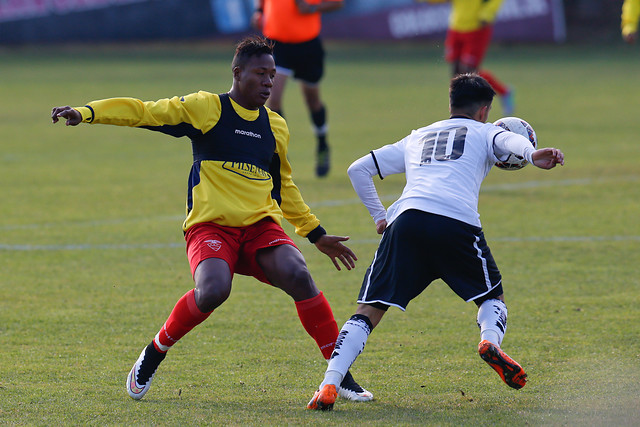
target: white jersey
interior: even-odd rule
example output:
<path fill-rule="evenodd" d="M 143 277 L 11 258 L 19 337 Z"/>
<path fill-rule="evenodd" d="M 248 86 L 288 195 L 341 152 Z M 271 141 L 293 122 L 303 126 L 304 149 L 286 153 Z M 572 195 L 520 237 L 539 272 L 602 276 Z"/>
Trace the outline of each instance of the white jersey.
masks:
<path fill-rule="evenodd" d="M 401 213 L 409 209 L 416 209 L 456 219 L 475 226 L 481 226 L 478 210 L 479 191 L 482 182 L 495 162 L 512 151 L 530 160 L 534 149 L 526 138 L 489 123 L 482 123 L 468 118 L 453 118 L 434 123 L 414 131 L 401 140 L 371 152 L 371 156 L 366 156 L 355 162 L 349 169 L 349 175 L 356 191 L 376 222 L 384 217 L 384 208 L 380 202 L 371 179 L 377 173 L 382 178 L 392 174 L 406 173 L 406 185 L 400 198 L 390 206 L 386 214 L 387 223 L 391 224 Z"/>

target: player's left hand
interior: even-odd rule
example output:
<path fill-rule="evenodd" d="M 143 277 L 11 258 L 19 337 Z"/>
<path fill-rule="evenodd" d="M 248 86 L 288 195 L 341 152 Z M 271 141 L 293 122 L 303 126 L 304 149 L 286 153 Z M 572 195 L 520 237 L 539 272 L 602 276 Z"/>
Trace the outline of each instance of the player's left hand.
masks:
<path fill-rule="evenodd" d="M 533 164 L 538 167 L 544 169 L 550 169 L 554 168 L 557 164 L 564 165 L 564 155 L 562 151 L 558 149 L 554 148 L 543 148 L 535 151 L 532 155 Z"/>
<path fill-rule="evenodd" d="M 341 270 L 338 260 L 349 270 L 355 267 L 355 262 L 357 258 L 353 251 L 341 242 L 348 240 L 350 237 L 329 235 L 325 234 L 315 242 L 315 246 L 322 252 L 331 258 L 332 261 L 337 270 Z"/>

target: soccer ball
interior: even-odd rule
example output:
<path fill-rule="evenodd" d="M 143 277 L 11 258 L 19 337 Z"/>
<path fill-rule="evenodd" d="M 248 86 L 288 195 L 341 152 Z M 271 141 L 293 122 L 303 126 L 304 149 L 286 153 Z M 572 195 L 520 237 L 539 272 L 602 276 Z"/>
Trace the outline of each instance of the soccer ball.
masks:
<path fill-rule="evenodd" d="M 535 132 L 531 125 L 524 120 L 516 117 L 505 117 L 494 122 L 494 125 L 500 126 L 506 130 L 522 135 L 530 141 L 534 148 L 537 148 L 537 137 Z M 519 170 L 526 166 L 529 162 L 522 157 L 511 153 L 506 160 L 494 163 L 499 168 L 505 170 Z"/>

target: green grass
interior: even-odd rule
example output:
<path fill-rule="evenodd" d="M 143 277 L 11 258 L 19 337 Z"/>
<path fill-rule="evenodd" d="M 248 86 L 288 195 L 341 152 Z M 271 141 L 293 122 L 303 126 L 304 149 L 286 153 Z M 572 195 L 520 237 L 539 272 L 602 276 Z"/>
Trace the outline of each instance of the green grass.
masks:
<path fill-rule="evenodd" d="M 531 381 L 522 391 L 511 390 L 477 357 L 476 305 L 463 303 L 441 282 L 435 282 L 403 312 L 390 310 L 352 369 L 357 379 L 377 396 L 375 402 L 364 404 L 338 402 L 333 413 L 314 413 L 303 408 L 321 379 L 325 363 L 299 323 L 290 298 L 247 277 L 236 277 L 231 298 L 205 322 L 177 344 L 157 373 L 151 392 L 139 403 L 127 397 L 123 384 L 133 361 L 163 323 L 176 300 L 192 285 L 180 230 L 191 150 L 188 142 L 144 130 L 86 125 L 73 128 L 50 124 L 49 111 L 55 105 L 82 105 L 89 100 L 122 95 L 152 99 L 204 90 L 221 93 L 230 87 L 230 45 L 22 49 L 0 51 L 0 136 L 0 295 L 0 424 L 19 425 L 288 425 L 333 423 L 351 425 L 637 425 L 640 421 L 640 298 L 640 222 L 640 152 L 638 145 L 640 98 L 637 49 L 617 47 L 494 46 L 485 65 L 516 89 L 517 114 L 533 124 L 542 146 L 557 146 L 566 153 L 566 166 L 547 172 L 528 167 L 518 172 L 491 171 L 479 199 L 485 233 L 503 275 L 510 317 L 504 349 L 525 366 Z M 331 302 L 339 327 L 353 312 L 361 278 L 377 246 L 377 235 L 365 208 L 358 203 L 344 171 L 351 162 L 376 147 L 397 141 L 413 129 L 446 116 L 448 68 L 437 45 L 329 44 L 323 95 L 329 109 L 334 170 L 324 181 L 313 176 L 313 135 L 297 84 L 291 82 L 284 101 L 291 132 L 290 159 L 302 194 L 331 234 L 349 235 L 360 262 L 355 271 L 334 271 L 328 259 L 296 236 L 316 281 Z M 403 176 L 378 182 L 379 192 L 388 205 L 400 194 Z M 496 102 L 490 120 L 501 117 L 500 105 Z"/>

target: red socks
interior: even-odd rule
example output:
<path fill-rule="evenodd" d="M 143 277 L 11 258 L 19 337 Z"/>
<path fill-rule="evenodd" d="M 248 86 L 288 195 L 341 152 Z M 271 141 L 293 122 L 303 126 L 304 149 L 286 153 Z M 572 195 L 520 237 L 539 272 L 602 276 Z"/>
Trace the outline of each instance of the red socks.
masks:
<path fill-rule="evenodd" d="M 154 345 L 157 350 L 164 353 L 168 351 L 170 347 L 196 326 L 208 318 L 212 312 L 204 313 L 199 310 L 196 304 L 194 294 L 193 288 L 179 299 L 170 315 L 165 323 L 153 340 Z"/>
<path fill-rule="evenodd" d="M 325 359 L 329 359 L 334 349 L 336 341 L 339 331 L 330 306 L 322 292 L 320 294 L 310 299 L 295 302 L 297 310 L 301 323 L 309 335 L 315 340 Z"/>
<path fill-rule="evenodd" d="M 509 91 L 508 87 L 502 83 L 489 72 L 485 70 L 482 70 L 477 73 L 486 80 L 493 88 L 499 96 L 505 96 Z"/>
<path fill-rule="evenodd" d="M 318 295 L 309 299 L 295 302 L 298 314 L 302 324 L 309 335 L 315 340 L 325 359 L 329 359 L 334 349 L 339 331 L 329 304 L 322 292 Z M 194 290 L 192 289 L 179 299 L 167 320 L 153 340 L 154 345 L 157 350 L 164 353 L 174 344 L 196 326 L 208 318 L 211 313 L 202 313 L 195 304 Z"/>

